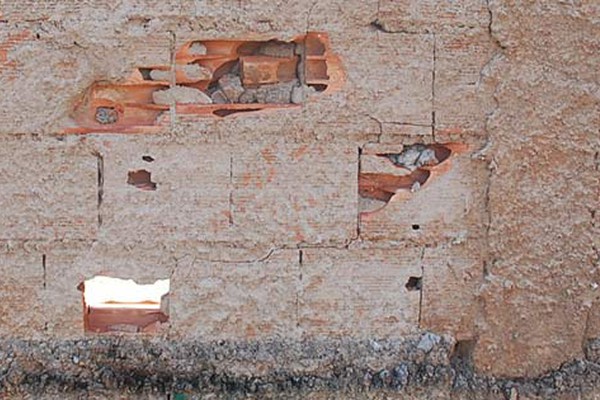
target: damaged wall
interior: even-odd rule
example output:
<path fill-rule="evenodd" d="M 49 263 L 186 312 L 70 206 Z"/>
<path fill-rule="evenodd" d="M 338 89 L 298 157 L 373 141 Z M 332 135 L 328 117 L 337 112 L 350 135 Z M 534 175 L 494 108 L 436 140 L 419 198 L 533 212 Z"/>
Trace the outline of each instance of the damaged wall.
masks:
<path fill-rule="evenodd" d="M 0 5 L 0 264 L 0 332 L 4 338 L 73 339 L 84 337 L 82 299 L 76 285 L 98 274 L 149 282 L 170 277 L 169 320 L 155 335 L 171 339 L 296 340 L 321 337 L 398 338 L 425 330 L 449 334 L 460 342 L 475 343 L 473 357 L 476 371 L 495 376 L 535 376 L 583 355 L 586 340 L 600 336 L 598 304 L 598 160 L 600 111 L 598 104 L 600 11 L 594 1 L 563 3 L 468 0 L 463 2 L 390 0 L 313 2 L 195 1 L 65 3 L 4 0 Z M 77 107 L 94 84 L 124 85 L 139 68 L 167 69 L 173 87 L 178 51 L 196 41 L 243 39 L 291 41 L 310 32 L 327 33 L 331 52 L 339 57 L 344 80 L 338 89 L 308 96 L 303 104 L 280 104 L 272 110 L 216 115 L 184 107 L 173 97 L 157 108 L 146 95 L 145 109 L 158 110 L 151 131 L 111 124 L 118 120 L 110 109 L 100 116 L 107 124 L 87 123 L 98 116 L 93 108 L 83 119 Z M 452 149 L 447 158 L 406 168 L 381 155 L 398 155 L 417 143 L 423 151 L 441 146 Z M 427 174 L 427 180 L 415 179 L 414 170 Z M 421 278 L 419 287 L 407 285 L 411 278 Z"/>

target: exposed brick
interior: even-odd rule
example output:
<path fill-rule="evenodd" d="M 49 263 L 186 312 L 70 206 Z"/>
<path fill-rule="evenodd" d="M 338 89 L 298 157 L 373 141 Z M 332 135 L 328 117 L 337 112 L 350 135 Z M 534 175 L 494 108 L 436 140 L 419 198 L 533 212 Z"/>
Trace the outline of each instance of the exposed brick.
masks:
<path fill-rule="evenodd" d="M 451 240 L 459 235 L 477 237 L 482 229 L 482 219 L 481 212 L 484 205 L 484 190 L 477 182 L 486 174 L 484 165 L 469 159 L 465 154 L 456 154 L 439 166 L 437 170 L 420 189 L 412 193 L 406 191 L 392 198 L 388 204 L 378 211 L 361 215 L 361 237 L 370 240 L 382 241 L 391 240 L 406 240 L 426 244 L 432 244 L 441 241 Z"/>
<path fill-rule="evenodd" d="M 98 275 L 124 279 L 132 279 L 139 284 L 150 284 L 159 279 L 170 278 L 171 272 L 176 266 L 176 260 L 158 246 L 137 246 L 127 249 L 119 244 L 101 245 L 94 245 L 90 243 L 80 243 L 68 245 L 56 244 L 46 251 L 46 289 L 44 293 L 43 319 L 47 322 L 47 334 L 52 337 L 63 338 L 80 338 L 85 336 L 83 319 L 84 313 L 82 292 L 78 288 L 79 284 Z M 168 330 L 168 324 L 164 324 L 159 330 L 165 334 Z"/>

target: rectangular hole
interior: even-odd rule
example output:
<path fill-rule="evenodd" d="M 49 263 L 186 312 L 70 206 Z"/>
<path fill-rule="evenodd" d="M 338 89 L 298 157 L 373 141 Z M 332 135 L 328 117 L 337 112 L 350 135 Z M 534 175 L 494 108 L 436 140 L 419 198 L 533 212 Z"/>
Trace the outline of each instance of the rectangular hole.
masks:
<path fill-rule="evenodd" d="M 83 292 L 84 324 L 85 332 L 100 333 L 114 332 L 137 333 L 149 333 L 156 332 L 160 325 L 168 321 L 168 296 L 170 288 L 170 279 L 158 280 L 152 284 L 138 284 L 134 280 L 115 278 L 104 276 L 97 276 L 85 281 L 79 286 Z"/>

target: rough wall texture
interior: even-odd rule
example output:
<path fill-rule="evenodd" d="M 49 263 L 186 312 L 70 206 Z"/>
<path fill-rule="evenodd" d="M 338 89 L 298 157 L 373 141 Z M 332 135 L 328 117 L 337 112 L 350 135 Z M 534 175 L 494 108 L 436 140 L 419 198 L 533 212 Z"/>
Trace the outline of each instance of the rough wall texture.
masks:
<path fill-rule="evenodd" d="M 155 335 L 169 340 L 311 340 L 320 338 L 395 339 L 427 330 L 449 335 L 467 347 L 476 372 L 499 377 L 535 377 L 583 356 L 587 340 L 600 336 L 598 229 L 600 121 L 600 5 L 594 0 L 572 2 L 469 0 L 459 2 L 427 0 L 305 1 L 108 1 L 94 2 L 1 0 L 0 15 L 0 334 L 7 339 L 67 340 L 85 337 L 79 282 L 100 274 L 146 282 L 171 278 L 170 319 Z M 340 58 L 347 77 L 341 90 L 309 99 L 302 107 L 218 118 L 181 115 L 172 106 L 156 133 L 135 135 L 116 132 L 65 136 L 75 104 L 93 82 L 120 82 L 136 68 L 172 63 L 174 51 L 189 40 L 240 38 L 250 35 L 287 40 L 310 31 L 328 32 L 332 49 Z M 358 183 L 362 173 L 382 174 L 391 167 L 382 165 L 379 153 L 397 153 L 412 143 L 461 145 L 421 186 L 395 195 L 380 210 L 365 213 Z M 148 169 L 158 189 L 146 192 L 128 184 L 128 171 Z M 423 279 L 416 291 L 406 287 L 411 277 Z"/>

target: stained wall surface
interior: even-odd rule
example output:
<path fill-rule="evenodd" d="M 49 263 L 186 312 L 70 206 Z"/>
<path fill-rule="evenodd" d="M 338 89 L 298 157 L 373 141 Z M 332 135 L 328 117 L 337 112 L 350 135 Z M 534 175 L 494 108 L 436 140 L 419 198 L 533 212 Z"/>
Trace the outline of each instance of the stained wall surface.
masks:
<path fill-rule="evenodd" d="M 80 282 L 99 274 L 134 279 L 141 283 L 171 278 L 170 319 L 155 335 L 172 339 L 242 339 L 343 337 L 392 338 L 427 330 L 475 343 L 473 357 L 477 371 L 496 376 L 535 376 L 581 356 L 586 340 L 600 336 L 598 232 L 600 10 L 597 1 L 561 2 L 368 0 L 356 1 L 110 1 L 86 2 L 1 0 L 0 9 L 0 335 L 5 338 L 74 338 L 85 337 Z M 88 87 L 96 82 L 123 82 L 136 68 L 172 64 L 176 50 L 193 40 L 255 37 L 288 40 L 308 32 L 326 32 L 346 75 L 341 89 L 309 98 L 301 107 L 218 117 L 181 114 L 172 106 L 152 133 L 94 132 L 81 135 L 64 133 L 75 126 L 73 111 Z M 382 206 L 365 212 L 359 181 L 369 174 L 382 174 L 394 167 L 382 162 L 381 153 L 398 153 L 412 144 L 459 146 L 425 183 L 401 191 Z M 129 171 L 149 170 L 157 190 L 142 190 L 128 183 Z M 421 279 L 420 288 L 406 287 L 412 277 Z"/>

